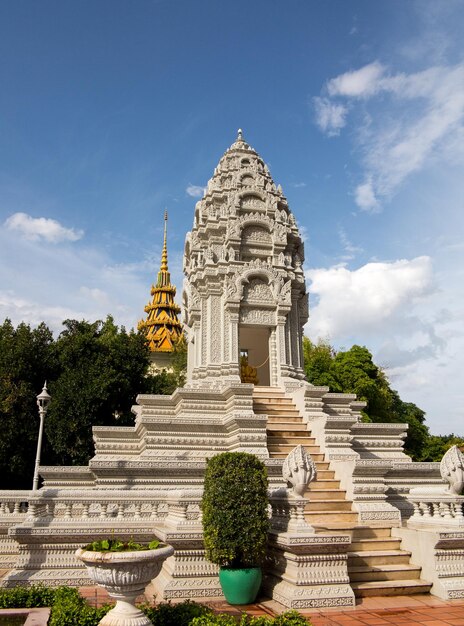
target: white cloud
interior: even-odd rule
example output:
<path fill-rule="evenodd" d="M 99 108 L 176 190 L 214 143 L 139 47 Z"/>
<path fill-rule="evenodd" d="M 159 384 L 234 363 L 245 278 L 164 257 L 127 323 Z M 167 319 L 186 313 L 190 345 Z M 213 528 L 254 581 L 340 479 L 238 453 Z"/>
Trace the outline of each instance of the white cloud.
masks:
<path fill-rule="evenodd" d="M 357 186 L 355 190 L 355 200 L 357 205 L 363 210 L 370 211 L 374 212 L 379 206 L 379 204 L 375 195 L 371 179 L 364 183 Z"/>
<path fill-rule="evenodd" d="M 385 71 L 385 66 L 376 61 L 358 70 L 348 72 L 328 81 L 327 86 L 329 96 L 366 97 L 372 95 L 378 91 L 379 87 L 379 79 Z"/>
<path fill-rule="evenodd" d="M 195 185 L 189 185 L 186 189 L 186 193 L 190 196 L 196 198 L 202 198 L 206 190 L 204 187 Z"/>
<path fill-rule="evenodd" d="M 388 73 L 388 68 L 376 61 L 354 71 L 345 73 L 328 81 L 325 88 L 330 98 L 320 98 L 328 112 L 334 107 L 350 107 L 356 113 L 356 102 L 362 99 L 361 115 L 356 118 L 355 135 L 364 173 L 362 182 L 357 185 L 354 193 L 355 201 L 361 210 L 370 211 L 380 210 L 382 201 L 390 199 L 408 176 L 420 171 L 435 159 L 461 162 L 463 154 L 461 142 L 456 142 L 456 137 L 463 135 L 464 115 L 464 62 L 451 66 L 434 66 L 417 73 Z M 317 119 L 318 126 L 329 135 L 338 134 L 346 122 L 346 109 L 342 125 L 332 127 L 329 114 L 321 121 Z"/>
<path fill-rule="evenodd" d="M 82 319 L 88 316 L 81 310 L 73 309 L 57 304 L 39 303 L 16 295 L 14 291 L 0 291 L 0 320 L 7 318 L 11 319 L 15 325 L 24 322 L 36 326 L 41 322 L 45 321 L 49 327 L 58 334 L 62 329 L 62 321 L 69 318 L 78 319 Z"/>
<path fill-rule="evenodd" d="M 53 243 L 58 243 L 64 241 L 76 241 L 82 238 L 84 231 L 64 227 L 56 220 L 49 218 L 39 217 L 41 218 L 35 218 L 23 212 L 17 212 L 6 219 L 4 225 L 8 230 L 17 231 L 25 238 L 33 241 L 44 240 Z"/>
<path fill-rule="evenodd" d="M 433 289 L 431 258 L 423 256 L 410 260 L 400 260 L 389 263 L 369 263 L 353 271 L 343 266 L 337 266 L 327 269 L 315 269 L 306 271 L 306 275 L 310 280 L 309 293 L 318 300 L 312 311 L 309 329 L 311 337 L 323 337 L 328 336 L 340 338 L 351 336 L 359 332 L 364 336 L 381 332 L 387 322 L 398 322 L 398 314 L 404 324 L 414 300 L 427 296 Z"/>
<path fill-rule="evenodd" d="M 373 354 L 375 362 L 384 368 L 393 388 L 398 390 L 403 400 L 415 403 L 427 412 L 427 424 L 433 433 L 463 433 L 463 412 L 462 371 L 464 367 L 464 343 L 462 290 L 456 288 L 464 282 L 464 270 L 451 255 L 459 252 L 448 251 L 447 261 L 435 259 L 425 256 L 388 262 L 372 262 L 353 270 L 340 266 L 308 271 L 311 308 L 306 332 L 314 341 L 319 337 L 327 337 L 336 348 L 349 348 L 354 344 L 367 345 Z"/>
<path fill-rule="evenodd" d="M 313 100 L 315 111 L 315 120 L 320 129 L 329 136 L 338 136 L 341 129 L 346 125 L 346 117 L 348 110 L 345 105 L 338 103 L 332 103 L 329 99 L 321 97 L 315 97 Z"/>

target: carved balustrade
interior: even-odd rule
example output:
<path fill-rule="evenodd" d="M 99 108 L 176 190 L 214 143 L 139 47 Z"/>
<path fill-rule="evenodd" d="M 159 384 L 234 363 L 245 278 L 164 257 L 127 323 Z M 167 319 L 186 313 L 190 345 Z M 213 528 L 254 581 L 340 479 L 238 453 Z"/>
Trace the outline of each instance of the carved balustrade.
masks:
<path fill-rule="evenodd" d="M 442 528 L 449 526 L 455 527 L 464 528 L 464 496 L 458 496 L 437 490 L 435 494 L 431 491 L 427 494 L 410 494 L 408 498 L 414 509 L 413 515 L 408 519 L 408 527 L 421 526 L 438 526 Z"/>
<path fill-rule="evenodd" d="M 168 492 L 164 491 L 146 491 L 123 492 L 114 490 L 106 490 L 99 494 L 97 490 L 90 491 L 66 489 L 59 490 L 41 490 L 37 492 L 23 491 L 0 491 L 0 523 L 8 525 L 9 520 L 14 524 L 20 523 L 24 520 L 41 520 L 51 522 L 65 522 L 82 520 L 103 521 L 133 520 L 162 522 L 169 514 Z"/>
<path fill-rule="evenodd" d="M 0 490 L 0 521 L 7 521 L 7 518 L 21 516 L 26 514 L 28 510 L 29 497 L 30 491 L 16 490 Z"/>

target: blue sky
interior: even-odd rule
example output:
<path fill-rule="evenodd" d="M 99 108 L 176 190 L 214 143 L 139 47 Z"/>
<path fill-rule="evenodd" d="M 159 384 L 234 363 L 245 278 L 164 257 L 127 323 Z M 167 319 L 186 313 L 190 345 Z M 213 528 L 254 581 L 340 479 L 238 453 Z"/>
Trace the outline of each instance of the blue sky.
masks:
<path fill-rule="evenodd" d="M 35 324 L 44 319 L 57 331 L 65 317 L 96 319 L 112 313 L 120 324 L 135 326 L 149 297 L 149 289 L 159 266 L 164 208 L 168 208 L 170 269 L 180 292 L 183 242 L 192 223 L 194 205 L 224 150 L 235 140 L 237 127 L 268 164 L 276 183 L 280 183 L 306 239 L 306 270 L 312 315 L 306 331 L 311 338 L 326 337 L 336 346 L 368 345 L 403 397 L 425 409 L 432 432 L 463 432 L 464 306 L 463 178 L 464 154 L 464 2 L 460 0 L 435 1 L 307 0 L 201 1 L 109 0 L 69 2 L 6 0 L 0 6 L 0 317 Z"/>

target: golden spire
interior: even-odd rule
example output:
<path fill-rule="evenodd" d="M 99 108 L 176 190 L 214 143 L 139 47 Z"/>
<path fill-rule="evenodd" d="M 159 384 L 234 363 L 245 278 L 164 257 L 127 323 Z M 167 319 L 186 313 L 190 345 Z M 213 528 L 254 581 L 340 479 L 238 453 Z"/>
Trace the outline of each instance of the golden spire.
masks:
<path fill-rule="evenodd" d="M 167 271 L 168 269 L 167 246 L 167 221 L 168 217 L 167 210 L 165 210 L 164 217 L 164 240 L 161 261 L 161 269 L 160 267 L 161 272 L 163 271 Z"/>
<path fill-rule="evenodd" d="M 170 274 L 168 270 L 167 237 L 167 211 L 164 213 L 164 238 L 160 269 L 158 273 L 156 286 L 152 284 L 151 293 L 153 297 L 152 302 L 147 304 L 144 309 L 148 316 L 146 320 L 141 320 L 138 325 L 138 329 L 145 332 L 149 347 L 152 352 L 172 352 L 176 343 L 182 336 L 182 325 L 178 319 L 179 307 L 174 300 L 176 289 L 170 282 Z"/>

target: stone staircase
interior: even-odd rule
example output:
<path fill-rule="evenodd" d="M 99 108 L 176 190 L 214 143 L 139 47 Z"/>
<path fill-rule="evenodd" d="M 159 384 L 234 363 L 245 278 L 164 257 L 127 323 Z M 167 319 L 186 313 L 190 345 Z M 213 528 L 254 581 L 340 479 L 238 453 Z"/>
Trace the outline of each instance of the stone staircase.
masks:
<path fill-rule="evenodd" d="M 348 571 L 352 588 L 356 596 L 397 595 L 428 593 L 432 585 L 420 579 L 420 568 L 410 564 L 411 553 L 400 549 L 400 540 L 391 537 L 391 527 L 387 525 L 379 527 L 358 526 L 358 513 L 352 509 L 352 503 L 346 495 L 324 457 L 293 402 L 278 388 L 256 386 L 254 390 L 254 413 L 268 415 L 267 431 L 268 439 L 268 448 L 271 458 L 285 458 L 296 445 L 301 444 L 311 455 L 317 466 L 317 480 L 310 484 L 305 495 L 309 501 L 306 507 L 305 515 L 307 522 L 313 526 L 317 532 L 333 532 L 350 533 L 352 541 L 348 555 Z"/>

